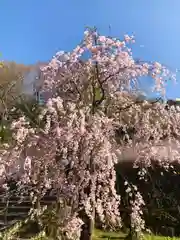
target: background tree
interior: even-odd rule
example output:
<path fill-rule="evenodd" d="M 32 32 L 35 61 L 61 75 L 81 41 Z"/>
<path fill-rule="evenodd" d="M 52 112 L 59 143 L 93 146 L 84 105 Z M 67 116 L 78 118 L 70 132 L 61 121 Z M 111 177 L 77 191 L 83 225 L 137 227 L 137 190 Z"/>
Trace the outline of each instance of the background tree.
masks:
<path fill-rule="evenodd" d="M 31 66 L 26 66 L 22 64 L 18 64 L 14 62 L 3 62 L 3 64 L 1 68 L 0 69 L 0 105 L 1 117 L 5 116 L 7 113 L 7 109 L 12 106 L 12 105 L 19 95 L 21 95 L 22 91 L 22 83 L 25 73 L 30 70 Z"/>

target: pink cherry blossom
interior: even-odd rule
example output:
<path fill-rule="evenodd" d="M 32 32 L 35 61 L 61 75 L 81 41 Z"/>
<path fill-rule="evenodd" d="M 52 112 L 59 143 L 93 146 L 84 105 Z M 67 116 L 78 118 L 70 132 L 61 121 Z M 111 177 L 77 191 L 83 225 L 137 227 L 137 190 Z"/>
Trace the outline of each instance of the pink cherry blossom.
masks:
<path fill-rule="evenodd" d="M 44 127 L 31 127 L 25 116 L 12 123 L 13 140 L 8 149 L 2 149 L 2 156 L 0 160 L 2 164 L 0 178 L 3 179 L 4 169 L 8 169 L 4 172 L 8 176 L 12 173 L 12 169 L 16 169 L 19 191 L 31 185 L 36 187 L 32 190 L 42 197 L 51 187 L 56 192 L 58 200 L 65 198 L 71 209 L 68 222 L 63 228 L 70 240 L 75 235 L 78 240 L 79 238 L 83 221 L 79 213 L 83 210 L 88 217 L 94 219 L 94 212 L 106 227 L 121 227 L 121 219 L 119 208 L 121 198 L 116 192 L 115 186 L 116 178 L 115 165 L 122 159 L 126 160 L 127 152 L 132 150 L 131 159 L 135 167 L 142 167 L 138 174 L 142 179 L 147 175 L 145 170 L 158 156 L 159 163 L 166 168 L 174 161 L 180 160 L 179 153 L 180 146 L 179 142 L 180 130 L 180 113 L 174 109 L 166 110 L 164 104 L 156 103 L 152 104 L 146 101 L 138 104 L 136 100 L 138 93 L 138 79 L 144 76 L 152 76 L 154 80 L 154 90 L 163 93 L 165 89 L 165 81 L 173 76 L 158 62 L 153 63 L 136 61 L 126 45 L 134 41 L 134 37 L 125 36 L 123 40 L 101 36 L 94 30 L 88 29 L 84 34 L 84 40 L 72 52 L 64 54 L 63 52 L 55 55 L 48 65 L 42 69 L 43 81 L 42 92 L 51 92 L 51 97 L 46 100 L 46 104 L 38 118 L 45 121 Z M 135 190 L 135 200 L 131 202 L 132 209 L 131 220 L 132 227 L 138 233 L 142 231 L 145 225 L 141 209 L 144 202 L 136 186 L 131 189 L 128 182 L 125 181 L 126 191 L 132 197 Z M 114 133 L 122 127 L 125 133 L 122 139 Z M 81 55 L 86 51 L 90 51 L 90 58 L 84 61 Z M 130 127 L 135 129 L 133 137 L 127 132 Z"/>

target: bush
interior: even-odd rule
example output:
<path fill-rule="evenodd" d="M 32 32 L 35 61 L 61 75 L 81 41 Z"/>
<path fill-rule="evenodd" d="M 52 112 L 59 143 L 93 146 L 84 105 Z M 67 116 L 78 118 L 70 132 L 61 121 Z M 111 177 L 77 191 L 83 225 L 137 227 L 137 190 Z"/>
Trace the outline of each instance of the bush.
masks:
<path fill-rule="evenodd" d="M 124 184 L 125 179 L 126 180 L 133 185 L 137 186 L 142 195 L 145 202 L 145 207 L 143 208 L 143 212 L 146 224 L 146 227 L 152 230 L 152 232 L 164 235 L 168 234 L 164 230 L 163 225 L 166 229 L 169 228 L 173 228 L 176 236 L 180 236 L 180 231 L 179 227 L 180 223 L 180 193 L 179 189 L 180 181 L 179 175 L 180 171 L 180 164 L 174 162 L 173 167 L 166 172 L 163 167 L 159 166 L 158 163 L 154 163 L 148 170 L 148 177 L 147 181 L 141 180 L 137 177 L 139 169 L 137 168 L 133 168 L 131 162 L 124 162 L 120 163 L 116 166 L 117 174 L 117 191 L 122 197 L 121 205 L 120 210 L 122 214 L 125 227 L 130 227 L 129 211 L 131 211 L 129 207 L 129 201 Z"/>

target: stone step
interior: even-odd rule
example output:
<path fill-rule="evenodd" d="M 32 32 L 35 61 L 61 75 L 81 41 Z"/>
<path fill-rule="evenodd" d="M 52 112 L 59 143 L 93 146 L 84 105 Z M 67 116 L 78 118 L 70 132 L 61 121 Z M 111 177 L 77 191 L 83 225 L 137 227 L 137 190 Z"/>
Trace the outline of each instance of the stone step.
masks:
<path fill-rule="evenodd" d="M 22 214 L 18 213 L 12 213 L 14 214 L 10 213 L 12 214 L 8 214 L 4 216 L 0 216 L 0 228 L 6 226 L 6 227 L 18 221 L 25 219 L 28 215 L 29 214 L 20 213 Z"/>
<path fill-rule="evenodd" d="M 7 212 L 4 214 L 0 215 L 0 219 L 7 217 L 17 217 L 15 216 L 19 217 L 23 216 L 27 216 L 27 213 L 23 212 Z"/>
<path fill-rule="evenodd" d="M 5 228 L 14 224 L 18 221 L 17 220 L 13 220 L 9 221 L 8 222 L 6 225 L 4 221 L 0 220 L 0 230 L 2 230 L 2 228 Z"/>
<path fill-rule="evenodd" d="M 0 215 L 4 214 L 7 210 L 8 212 L 9 213 L 14 212 L 18 213 L 25 212 L 29 212 L 30 208 L 29 206 L 10 206 L 7 208 L 0 208 Z"/>
<path fill-rule="evenodd" d="M 21 198 L 17 196 L 13 196 L 8 198 L 4 198 L 0 196 L 0 202 L 6 202 L 7 200 L 12 201 L 17 201 L 22 199 L 24 201 L 30 201 L 30 197 L 26 196 L 28 197 L 25 197 Z M 40 199 L 43 201 L 55 201 L 56 199 L 56 197 L 52 196 L 46 196 Z"/>
<path fill-rule="evenodd" d="M 20 205 L 31 206 L 32 204 L 32 200 L 31 202 L 30 198 L 27 197 L 27 198 L 20 199 L 19 197 L 11 197 L 11 198 L 7 200 L 2 200 L 0 197 L 0 207 L 3 206 L 7 205 L 5 204 L 12 205 Z M 54 197 L 45 197 L 41 199 L 40 202 L 43 205 L 50 204 L 56 201 L 56 198 Z"/>
<path fill-rule="evenodd" d="M 4 202 L 0 201 L 0 207 L 2 205 L 6 205 L 8 202 L 9 206 L 11 204 L 17 204 L 15 205 L 20 204 L 30 204 L 28 203 L 32 204 L 32 201 L 28 200 L 22 200 L 24 201 L 16 200 L 11 200 L 7 202 Z M 42 204 L 46 203 L 44 204 L 48 203 L 50 204 L 56 201 L 54 200 L 40 200 L 40 201 Z"/>
<path fill-rule="evenodd" d="M 22 199 L 19 198 L 21 197 L 16 196 L 10 197 L 8 200 L 8 201 L 4 199 L 0 196 L 0 231 L 9 227 L 15 223 L 19 220 L 25 219 L 28 215 L 28 213 L 30 209 L 32 206 L 32 202 L 28 196 Z M 51 205 L 52 203 L 56 201 L 56 197 L 52 196 L 45 196 L 40 200 L 40 204 L 43 205 Z"/>

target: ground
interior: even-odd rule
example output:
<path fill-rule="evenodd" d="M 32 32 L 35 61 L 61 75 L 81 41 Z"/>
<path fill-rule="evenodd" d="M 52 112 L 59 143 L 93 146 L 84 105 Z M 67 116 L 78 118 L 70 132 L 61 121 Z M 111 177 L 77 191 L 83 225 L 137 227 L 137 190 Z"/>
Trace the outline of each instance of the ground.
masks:
<path fill-rule="evenodd" d="M 93 240 L 116 240 L 123 239 L 121 240 L 125 239 L 125 237 L 126 235 L 122 233 L 107 232 L 99 230 L 95 230 Z M 159 236 L 149 235 L 145 235 L 145 239 L 148 240 L 180 240 L 180 238 L 178 238 L 172 237 L 174 238 Z"/>

